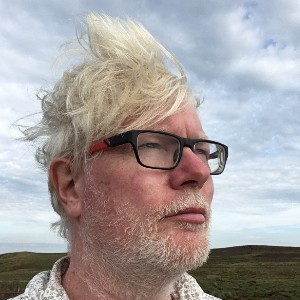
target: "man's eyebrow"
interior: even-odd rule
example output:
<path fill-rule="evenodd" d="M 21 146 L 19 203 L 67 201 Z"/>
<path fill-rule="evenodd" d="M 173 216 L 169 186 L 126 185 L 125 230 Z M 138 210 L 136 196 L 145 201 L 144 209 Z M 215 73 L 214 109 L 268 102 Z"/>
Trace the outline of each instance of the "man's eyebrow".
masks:
<path fill-rule="evenodd" d="M 207 140 L 209 139 L 207 135 L 203 132 L 204 133 L 200 133 L 192 137 L 189 138 L 193 139 L 200 139 Z M 159 131 L 172 134 L 179 136 L 181 136 L 176 133 L 169 130 L 171 129 L 166 129 L 166 128 L 162 126 L 159 130 Z M 157 128 L 156 130 L 158 130 Z"/>

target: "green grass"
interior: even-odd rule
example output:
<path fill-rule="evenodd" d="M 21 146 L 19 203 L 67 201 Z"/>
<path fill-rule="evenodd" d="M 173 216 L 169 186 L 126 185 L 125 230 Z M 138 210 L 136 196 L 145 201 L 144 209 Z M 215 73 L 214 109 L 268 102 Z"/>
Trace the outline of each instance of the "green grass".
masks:
<path fill-rule="evenodd" d="M 209 261 L 203 267 L 191 272 L 190 272 L 197 280 L 205 291 L 223 299 L 241 299 L 245 300 L 256 299 L 262 300 L 267 299 L 279 300 L 284 299 L 300 299 L 300 248 L 284 247 L 250 246 L 238 247 L 220 249 L 215 249 L 211 254 Z"/>
<path fill-rule="evenodd" d="M 295 300 L 300 299 L 300 248 L 292 247 L 243 246 L 213 250 L 207 263 L 202 267 L 194 271 L 190 272 L 197 280 L 205 292 L 216 296 L 225 300 L 229 299 L 232 300 L 237 299 L 250 300 L 254 299 L 263 300 L 270 299 L 274 300 L 291 299 Z M 41 271 L 51 269 L 54 262 L 66 254 L 42 254 L 36 253 L 22 252 L 20 253 L 15 253 L 0 255 L 0 291 L 23 291 L 28 281 L 36 274 Z M 0 300 L 6 299 L 13 295 L 0 295 Z"/>
<path fill-rule="evenodd" d="M 18 292 L 16 291 L 23 292 L 28 282 L 33 276 L 42 271 L 51 269 L 54 262 L 66 254 L 48 254 L 25 252 L 21 252 L 17 253 L 6 254 L 0 255 L 0 300 L 7 299 L 15 294 L 1 294 L 1 292 L 7 292 L 9 291 Z"/>

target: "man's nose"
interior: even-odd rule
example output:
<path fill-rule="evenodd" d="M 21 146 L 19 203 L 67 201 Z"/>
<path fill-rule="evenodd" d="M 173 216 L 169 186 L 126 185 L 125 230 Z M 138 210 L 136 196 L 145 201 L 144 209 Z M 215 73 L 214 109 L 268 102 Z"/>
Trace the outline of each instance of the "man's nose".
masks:
<path fill-rule="evenodd" d="M 172 188 L 176 189 L 180 189 L 188 185 L 201 188 L 210 176 L 210 170 L 208 164 L 202 160 L 188 147 L 184 147 L 181 159 L 177 167 L 171 172 L 170 179 Z"/>

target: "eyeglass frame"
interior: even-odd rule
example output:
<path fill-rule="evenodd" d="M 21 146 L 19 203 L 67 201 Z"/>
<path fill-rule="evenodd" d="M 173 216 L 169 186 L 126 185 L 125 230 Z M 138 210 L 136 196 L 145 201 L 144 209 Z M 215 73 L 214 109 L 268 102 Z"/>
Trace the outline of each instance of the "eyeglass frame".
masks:
<path fill-rule="evenodd" d="M 181 137 L 171 133 L 163 131 L 149 130 L 132 130 L 107 138 L 98 142 L 91 146 L 89 150 L 89 154 L 92 155 L 97 152 L 108 149 L 108 148 L 115 147 L 128 143 L 132 145 L 135 155 L 137 162 L 142 166 L 146 168 L 153 169 L 167 170 L 171 170 L 176 168 L 180 162 L 182 157 L 184 147 L 187 147 L 191 149 L 194 154 L 194 146 L 196 143 L 203 142 L 211 144 L 215 144 L 221 146 L 224 150 L 225 155 L 221 171 L 217 171 L 221 168 L 220 167 L 215 171 L 210 173 L 210 175 L 220 175 L 224 171 L 228 156 L 228 147 L 224 144 L 211 140 L 205 139 L 193 139 Z M 178 158 L 176 163 L 171 167 L 154 167 L 146 165 L 140 160 L 138 152 L 138 145 L 137 147 L 138 135 L 142 133 L 157 133 L 169 136 L 174 138 L 179 141 L 180 150 L 180 154 Z"/>

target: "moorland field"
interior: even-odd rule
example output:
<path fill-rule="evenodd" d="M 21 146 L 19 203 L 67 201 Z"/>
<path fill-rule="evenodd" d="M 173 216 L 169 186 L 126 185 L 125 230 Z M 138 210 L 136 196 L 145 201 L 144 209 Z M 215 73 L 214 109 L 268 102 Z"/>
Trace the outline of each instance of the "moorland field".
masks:
<path fill-rule="evenodd" d="M 287 299 L 300 300 L 300 247 L 251 246 L 242 246 L 218 249 L 213 249 L 210 255 L 208 262 L 202 267 L 194 271 L 190 272 L 197 280 L 205 291 L 222 299 L 259 300 L 271 299 L 274 300 L 283 300 Z M 13 253 L 0 255 L 0 300 L 7 299 L 20 293 L 24 290 L 28 281 L 37 273 L 44 270 L 49 270 L 57 259 L 65 255 L 64 253 L 50 254 L 46 254 L 26 252 Z"/>

